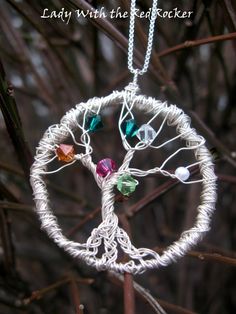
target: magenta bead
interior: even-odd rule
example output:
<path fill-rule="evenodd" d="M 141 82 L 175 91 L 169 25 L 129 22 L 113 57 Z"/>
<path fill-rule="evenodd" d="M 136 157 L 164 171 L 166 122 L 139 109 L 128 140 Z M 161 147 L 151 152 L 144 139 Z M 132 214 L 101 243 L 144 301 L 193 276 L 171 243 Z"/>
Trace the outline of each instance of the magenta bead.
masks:
<path fill-rule="evenodd" d="M 110 174 L 116 171 L 117 167 L 116 168 L 116 164 L 112 159 L 108 158 L 104 158 L 106 159 L 101 160 L 97 163 L 96 172 L 99 176 L 105 177 Z"/>

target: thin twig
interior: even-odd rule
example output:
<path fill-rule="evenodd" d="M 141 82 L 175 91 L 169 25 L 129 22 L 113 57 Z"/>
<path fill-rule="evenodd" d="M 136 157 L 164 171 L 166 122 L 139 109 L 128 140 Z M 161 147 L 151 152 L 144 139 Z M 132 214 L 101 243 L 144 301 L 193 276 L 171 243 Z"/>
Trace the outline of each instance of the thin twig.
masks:
<path fill-rule="evenodd" d="M 166 314 L 165 310 L 163 308 L 177 314 L 196 314 L 196 313 L 186 309 L 177 305 L 172 304 L 168 302 L 164 301 L 160 299 L 156 299 L 151 295 L 149 291 L 148 291 L 136 282 L 134 280 L 133 284 L 135 292 L 144 300 L 150 305 L 155 312 L 155 313 L 162 314 Z M 122 282 L 124 281 L 124 276 L 117 273 L 109 273 L 110 276 L 109 276 L 111 280 L 116 278 L 117 279 Z"/>
<path fill-rule="evenodd" d="M 41 299 L 44 295 L 55 290 L 56 290 L 60 287 L 72 281 L 70 276 L 66 276 L 66 277 L 61 279 L 50 285 L 39 290 L 37 290 L 33 291 L 30 297 L 23 300 L 23 302 L 26 306 L 27 305 L 32 302 L 32 301 Z M 89 285 L 93 283 L 93 279 L 89 279 L 91 278 L 87 279 L 76 279 L 76 281 L 82 284 L 84 284 Z"/>
<path fill-rule="evenodd" d="M 13 94 L 12 86 L 9 85 L 7 81 L 6 76 L 3 65 L 0 59 L 0 106 L 5 121 L 6 127 L 10 137 L 11 137 L 12 143 L 14 147 L 16 156 L 17 156 L 24 171 L 26 177 L 28 178 L 30 165 L 32 164 L 32 157 L 28 146 L 26 143 L 24 133 L 22 127 L 21 121 L 16 103 Z"/>
<path fill-rule="evenodd" d="M 0 206 L 0 229 L 1 241 L 3 249 L 4 255 L 3 254 L 3 259 L 5 271 L 9 274 L 14 272 L 15 268 L 15 257 L 13 244 L 12 239 L 11 227 L 11 223 L 8 217 L 8 213 L 2 208 Z"/>
<path fill-rule="evenodd" d="M 132 274 L 128 273 L 125 273 L 124 276 L 124 287 L 123 291 L 124 295 L 124 314 L 135 314 L 135 300 L 133 282 L 133 278 Z"/>
<path fill-rule="evenodd" d="M 70 281 L 70 278 L 66 277 L 66 278 L 59 280 L 56 282 L 46 287 L 39 290 L 37 290 L 33 291 L 30 297 L 23 300 L 23 303 L 26 305 L 30 304 L 32 301 L 41 299 L 47 293 L 57 289 L 62 286 L 66 284 Z"/>
<path fill-rule="evenodd" d="M 220 263 L 225 264 L 236 267 L 236 258 L 228 257 L 229 256 L 224 256 L 220 254 L 216 253 L 207 253 L 199 251 L 190 251 L 186 253 L 186 256 L 196 258 L 202 261 L 212 261 Z M 164 250 L 164 248 L 156 247 L 152 249 L 158 253 L 162 253 Z"/>
<path fill-rule="evenodd" d="M 75 278 L 71 278 L 70 283 L 70 287 L 71 295 L 75 310 L 75 314 L 81 314 L 80 299 L 79 291 L 77 283 L 74 279 Z"/>
<path fill-rule="evenodd" d="M 33 215 L 35 214 L 34 206 L 29 204 L 20 203 L 7 201 L 0 201 L 0 208 L 2 208 L 8 210 L 16 211 Z M 81 212 L 72 213 L 70 212 L 64 212 L 60 211 L 55 214 L 57 217 L 74 218 L 80 218 L 84 216 L 85 215 Z"/>
<path fill-rule="evenodd" d="M 65 196 L 72 201 L 73 201 L 82 205 L 80 206 L 85 206 L 89 208 L 91 208 L 91 205 L 84 199 L 76 195 L 72 192 L 67 190 L 63 187 L 64 188 L 61 187 L 57 184 L 55 184 L 48 180 L 46 180 L 48 187 L 52 189 L 59 194 Z M 0 161 L 0 169 L 2 169 L 9 172 L 17 175 L 25 179 L 24 172 L 17 168 L 13 166 Z"/>
<path fill-rule="evenodd" d="M 123 291 L 124 299 L 124 314 L 134 314 L 135 312 L 135 299 L 133 281 L 133 275 L 130 273 L 125 272 L 124 275 Z M 120 216 L 119 214 L 119 220 L 121 221 L 123 229 L 125 230 L 131 240 L 132 240 L 131 227 L 126 215 L 125 214 L 121 214 Z M 126 253 L 124 257 L 124 262 L 127 262 L 129 259 L 129 257 Z"/>
<path fill-rule="evenodd" d="M 232 184 L 236 184 L 236 176 L 221 174 L 217 174 L 218 180 L 225 182 L 231 183 Z"/>
<path fill-rule="evenodd" d="M 222 35 L 213 36 L 193 41 L 186 41 L 183 43 L 170 48 L 166 49 L 161 52 L 157 53 L 159 57 L 163 57 L 182 50 L 185 49 L 187 49 L 198 46 L 203 45 L 214 43 L 222 41 L 232 40 L 236 39 L 236 32 L 231 33 Z"/>

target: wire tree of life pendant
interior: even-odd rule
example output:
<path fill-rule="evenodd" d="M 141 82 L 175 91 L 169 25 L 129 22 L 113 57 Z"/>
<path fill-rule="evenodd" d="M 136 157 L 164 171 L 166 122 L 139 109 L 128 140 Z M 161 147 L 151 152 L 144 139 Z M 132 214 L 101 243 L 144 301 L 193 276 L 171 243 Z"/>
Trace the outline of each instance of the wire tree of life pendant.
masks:
<path fill-rule="evenodd" d="M 35 161 L 31 169 L 31 183 L 33 190 L 37 213 L 41 221 L 42 227 L 58 246 L 62 248 L 72 256 L 84 260 L 87 264 L 97 268 L 97 270 L 110 270 L 120 272 L 141 273 L 146 270 L 168 265 L 184 255 L 192 246 L 196 244 L 209 229 L 210 219 L 215 208 L 216 196 L 216 178 L 211 154 L 205 145 L 205 140 L 190 125 L 190 118 L 180 109 L 174 105 L 169 105 L 156 99 L 138 94 L 136 85 L 131 83 L 122 91 L 116 91 L 108 96 L 100 98 L 93 98 L 84 103 L 80 103 L 66 113 L 58 124 L 50 126 L 40 141 L 36 151 Z M 169 246 L 160 254 L 148 248 L 138 248 L 132 244 L 128 234 L 120 227 L 118 217 L 115 212 L 114 201 L 116 188 L 126 196 L 135 193 L 138 178 L 156 174 L 172 178 L 183 184 L 193 184 L 201 181 L 201 193 L 195 221 L 192 227 L 181 234 L 178 240 Z M 45 177 L 75 163 L 80 163 L 91 171 L 96 182 L 101 191 L 101 210 L 102 222 L 93 230 L 85 243 L 78 243 L 65 237 L 61 229 L 50 205 Z M 102 111 L 109 106 L 119 109 L 119 118 L 115 127 L 119 130 L 121 141 L 126 152 L 123 161 L 118 167 L 112 159 L 104 158 L 95 164 L 93 160 L 93 148 L 91 142 L 91 133 L 102 127 Z M 174 142 L 180 138 L 182 145 L 172 153 L 161 163 L 148 170 L 136 168 L 132 168 L 132 162 L 138 152 L 146 149 L 161 150 L 167 145 Z M 195 161 L 190 164 L 187 160 L 183 160 L 183 164 L 172 171 L 167 170 L 166 164 L 181 152 L 182 151 L 193 151 Z M 176 135 L 163 142 L 159 142 L 159 135 L 164 127 L 173 128 Z M 56 158 L 64 162 L 63 166 L 53 171 L 48 171 L 48 165 Z M 191 166 L 199 167 L 200 178 L 196 181 L 191 180 Z M 141 113 L 146 121 L 141 125 L 136 124 L 136 113 Z M 119 259 L 120 250 L 128 257 L 128 261 L 123 263 Z M 72 139 L 75 147 L 64 144 L 68 138 Z M 162 120 L 157 127 L 156 119 Z M 75 131 L 79 131 L 80 135 L 75 137 Z"/>

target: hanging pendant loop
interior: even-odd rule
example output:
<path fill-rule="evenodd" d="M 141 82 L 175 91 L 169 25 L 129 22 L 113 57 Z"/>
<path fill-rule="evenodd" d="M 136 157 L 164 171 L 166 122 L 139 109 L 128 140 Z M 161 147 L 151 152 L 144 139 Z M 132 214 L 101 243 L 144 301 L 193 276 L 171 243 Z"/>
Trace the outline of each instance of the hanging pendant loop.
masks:
<path fill-rule="evenodd" d="M 131 98 L 136 95 L 137 95 L 140 90 L 140 89 L 137 83 L 137 79 L 134 78 L 134 80 L 128 84 L 125 88 L 125 92 L 127 93 L 129 99 L 130 96 Z"/>
<path fill-rule="evenodd" d="M 137 82 L 138 81 L 139 69 L 137 69 L 133 71 L 134 77 L 133 76 L 133 81 L 128 84 L 125 88 L 125 90 L 128 95 L 128 97 L 132 97 L 131 98 L 136 95 L 137 95 L 137 94 L 140 90 L 140 89 Z"/>
<path fill-rule="evenodd" d="M 138 81 L 139 69 L 137 69 L 132 73 L 134 74 L 133 79 L 133 84 L 138 85 L 137 82 Z"/>

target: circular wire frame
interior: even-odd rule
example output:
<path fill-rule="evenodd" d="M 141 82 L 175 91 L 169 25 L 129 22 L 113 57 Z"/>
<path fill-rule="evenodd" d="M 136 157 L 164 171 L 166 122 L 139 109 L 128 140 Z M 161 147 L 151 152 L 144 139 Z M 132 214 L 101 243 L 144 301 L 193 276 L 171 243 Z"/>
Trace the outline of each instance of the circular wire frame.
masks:
<path fill-rule="evenodd" d="M 49 127 L 40 141 L 36 151 L 35 160 L 31 168 L 31 181 L 37 213 L 41 221 L 42 227 L 58 246 L 62 248 L 73 257 L 81 259 L 98 270 L 110 270 L 118 272 L 141 273 L 148 269 L 158 268 L 162 266 L 167 266 L 182 256 L 196 244 L 209 229 L 212 214 L 215 209 L 216 197 L 216 179 L 212 157 L 205 145 L 196 146 L 203 140 L 190 125 L 190 118 L 180 109 L 173 105 L 169 105 L 153 98 L 140 95 L 128 94 L 132 101 L 133 110 L 149 115 L 155 115 L 158 111 L 163 118 L 167 116 L 166 120 L 168 125 L 176 128 L 176 131 L 185 142 L 188 147 L 197 147 L 193 149 L 196 160 L 199 164 L 199 168 L 202 180 L 201 202 L 197 209 L 197 213 L 194 225 L 190 229 L 183 232 L 178 240 L 174 242 L 164 250 L 162 254 L 146 248 L 137 248 L 133 246 L 127 234 L 118 224 L 118 218 L 114 212 L 114 194 L 113 190 L 119 176 L 124 171 L 124 167 L 108 177 L 102 178 L 96 174 L 96 166 L 93 162 L 90 154 L 80 154 L 80 160 L 93 174 L 102 192 L 102 223 L 92 231 L 86 243 L 80 243 L 72 241 L 65 237 L 49 204 L 49 198 L 45 178 L 48 163 L 55 155 L 55 148 L 66 140 L 72 133 L 78 129 L 78 121 L 82 121 L 84 113 L 90 110 L 97 113 L 98 107 L 102 109 L 108 106 L 120 106 L 127 98 L 127 90 L 119 92 L 116 91 L 106 97 L 89 99 L 86 103 L 79 104 L 64 115 L 59 124 Z M 128 255 L 130 260 L 125 263 L 117 262 L 118 254 L 118 246 Z M 127 152 L 124 162 L 126 169 L 134 153 L 132 149 Z M 104 253 L 98 257 L 98 248 L 103 245 Z"/>

